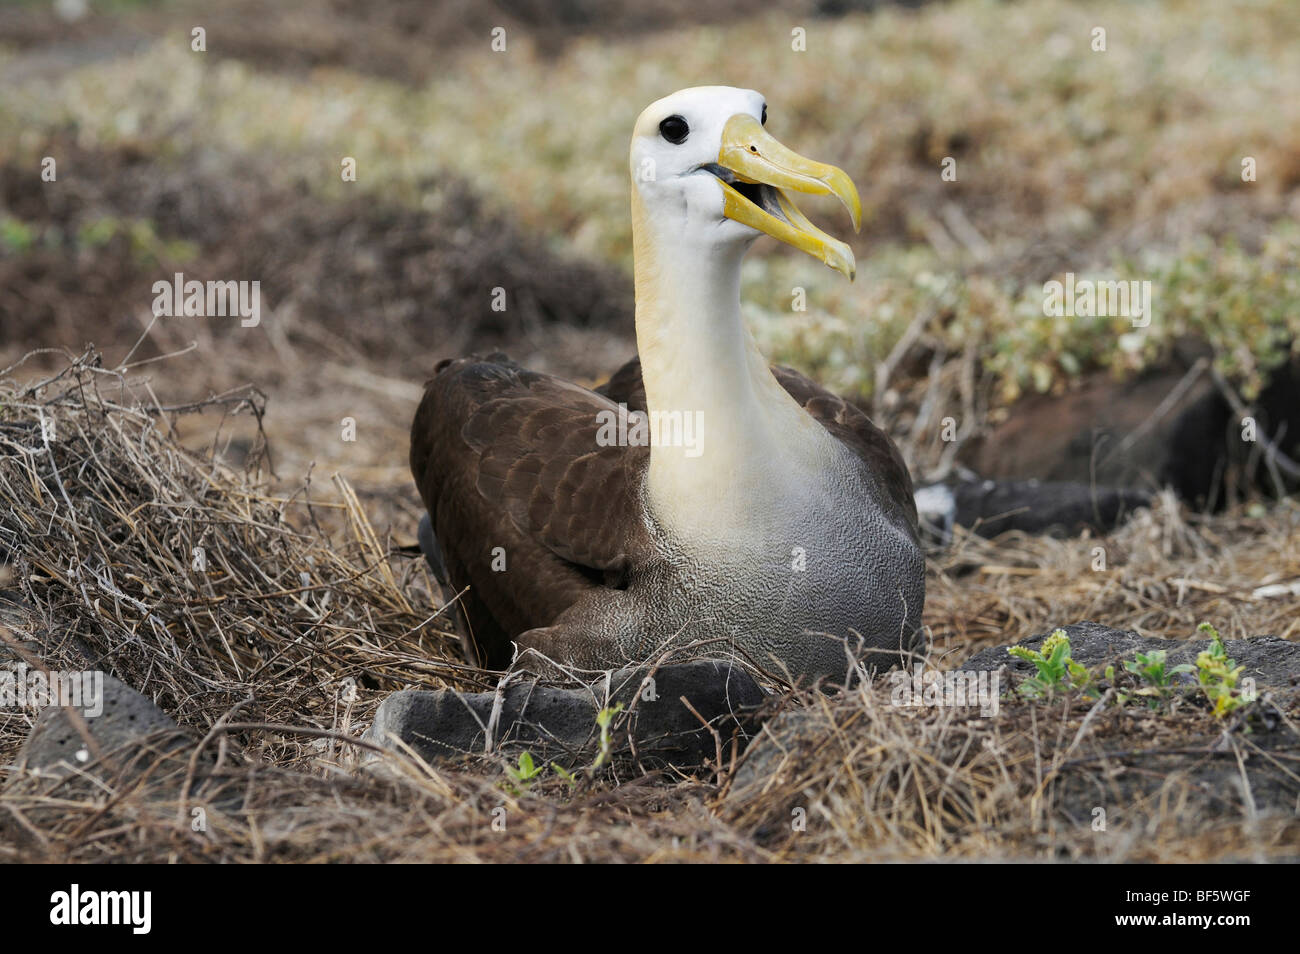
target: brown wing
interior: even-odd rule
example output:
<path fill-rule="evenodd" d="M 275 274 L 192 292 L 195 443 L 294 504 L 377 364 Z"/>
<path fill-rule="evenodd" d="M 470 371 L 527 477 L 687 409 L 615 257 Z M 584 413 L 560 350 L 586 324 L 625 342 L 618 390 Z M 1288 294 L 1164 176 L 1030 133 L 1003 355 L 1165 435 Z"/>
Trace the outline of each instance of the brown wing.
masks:
<path fill-rule="evenodd" d="M 510 640 L 529 629 L 546 625 L 595 586 L 617 585 L 632 560 L 648 543 L 639 514 L 639 493 L 649 448 L 599 445 L 600 413 L 617 410 L 607 398 L 550 376 L 525 370 L 499 354 L 444 362 L 429 383 L 413 424 L 410 460 L 413 474 L 428 511 L 450 581 L 457 590 L 471 587 L 461 603 L 484 665 L 498 669 L 510 661 Z"/>
<path fill-rule="evenodd" d="M 617 370 L 604 385 L 599 386 L 594 390 L 608 397 L 612 402 L 625 404 L 632 411 L 648 411 L 647 404 L 639 357 L 634 357 Z"/>
<path fill-rule="evenodd" d="M 882 489 L 885 503 L 916 530 L 917 518 L 912 481 L 903 458 L 890 438 L 857 406 L 825 389 L 794 369 L 774 365 L 772 373 L 789 394 L 831 433 L 858 454 L 870 474 Z M 625 403 L 631 410 L 646 411 L 646 400 L 639 358 L 633 358 L 612 375 L 610 380 L 596 390 L 615 402 Z"/>

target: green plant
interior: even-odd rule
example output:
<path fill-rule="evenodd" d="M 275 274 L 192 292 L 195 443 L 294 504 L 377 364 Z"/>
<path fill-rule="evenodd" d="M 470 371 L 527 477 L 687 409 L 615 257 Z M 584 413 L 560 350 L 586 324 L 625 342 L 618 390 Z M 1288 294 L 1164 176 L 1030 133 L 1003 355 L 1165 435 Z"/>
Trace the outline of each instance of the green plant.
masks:
<path fill-rule="evenodd" d="M 505 771 L 511 781 L 501 783 L 513 794 L 518 795 L 526 792 L 533 782 L 544 773 L 545 767 L 537 763 L 529 751 L 524 751 L 519 756 L 517 767 L 506 764 Z M 623 703 L 603 709 L 596 715 L 596 722 L 599 729 L 599 749 L 589 769 L 585 770 L 588 774 L 593 773 L 610 759 L 613 748 L 612 727 L 616 716 L 623 711 Z M 548 765 L 554 773 L 566 782 L 571 790 L 578 785 L 579 773 L 571 772 L 552 760 Z"/>
<path fill-rule="evenodd" d="M 1118 692 L 1119 703 L 1125 704 L 1134 696 L 1144 697 L 1149 708 L 1155 709 L 1174 694 L 1173 675 L 1195 672 L 1195 667 L 1189 664 L 1180 664 L 1169 668 L 1167 662 L 1167 651 L 1154 649 L 1151 653 L 1137 653 L 1134 659 L 1123 663 L 1124 670 L 1136 676 L 1142 685 L 1132 693 Z M 1108 681 L 1114 682 L 1114 666 L 1107 666 L 1106 677 Z"/>
<path fill-rule="evenodd" d="M 598 714 L 596 719 L 597 725 L 600 731 L 599 750 L 592 765 L 593 770 L 602 766 L 610 757 L 612 750 L 612 738 L 610 730 L 615 718 L 623 709 L 623 703 L 618 703 L 614 707 L 602 709 Z"/>
<path fill-rule="evenodd" d="M 1071 658 L 1069 639 L 1064 630 L 1056 629 L 1043 643 L 1040 651 L 1018 646 L 1008 648 L 1009 655 L 1033 663 L 1037 670 L 1037 674 L 1026 679 L 1019 685 L 1018 690 L 1024 697 L 1032 699 L 1049 699 L 1060 693 L 1073 689 L 1090 696 L 1097 696 L 1096 684 L 1086 668 Z"/>
<path fill-rule="evenodd" d="M 1244 667 L 1237 666 L 1234 659 L 1229 658 L 1219 632 L 1209 623 L 1200 623 L 1198 631 L 1210 636 L 1211 640 L 1209 647 L 1198 654 L 1196 664 L 1198 682 L 1213 706 L 1213 714 L 1222 719 L 1248 701 L 1237 691 L 1240 674 Z"/>
<path fill-rule="evenodd" d="M 535 779 L 543 772 L 543 767 L 536 764 L 530 752 L 524 751 L 519 755 L 517 767 L 506 765 L 505 770 L 508 776 L 513 780 L 514 784 L 509 786 L 513 794 L 519 794 L 527 790 Z"/>
<path fill-rule="evenodd" d="M 550 762 L 550 767 L 558 776 L 566 782 L 571 790 L 578 784 L 578 776 L 554 762 Z"/>

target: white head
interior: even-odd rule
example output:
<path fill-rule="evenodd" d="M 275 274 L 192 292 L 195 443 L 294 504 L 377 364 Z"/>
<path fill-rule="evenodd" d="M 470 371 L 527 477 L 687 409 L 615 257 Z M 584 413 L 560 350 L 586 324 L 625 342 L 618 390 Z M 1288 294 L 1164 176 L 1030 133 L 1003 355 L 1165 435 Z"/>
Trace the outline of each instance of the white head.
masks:
<path fill-rule="evenodd" d="M 638 118 L 631 141 L 630 168 L 634 197 L 634 228 L 649 228 L 660 241 L 670 240 L 706 249 L 749 244 L 762 231 L 803 250 L 853 278 L 854 260 L 848 246 L 814 227 L 795 206 L 789 191 L 836 195 L 850 212 L 855 229 L 860 225 L 861 208 L 856 189 L 843 170 L 799 156 L 766 133 L 767 109 L 763 95 L 753 90 L 715 86 L 684 89 L 649 105 Z"/>

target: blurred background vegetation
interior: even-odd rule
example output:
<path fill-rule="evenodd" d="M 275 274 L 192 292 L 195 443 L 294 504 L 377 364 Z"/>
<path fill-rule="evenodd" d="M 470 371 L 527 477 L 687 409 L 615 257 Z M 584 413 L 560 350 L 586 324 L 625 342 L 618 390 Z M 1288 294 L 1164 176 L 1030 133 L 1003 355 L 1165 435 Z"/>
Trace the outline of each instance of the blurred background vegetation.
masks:
<path fill-rule="evenodd" d="M 594 383 L 633 351 L 626 152 L 631 123 L 645 103 L 683 86 L 711 83 L 756 87 L 767 95 L 773 134 L 802 153 L 841 164 L 860 187 L 865 211 L 856 284 L 765 238 L 744 266 L 745 314 L 774 361 L 795 365 L 904 424 L 940 380 L 958 414 L 991 421 L 1026 394 L 1064 394 L 1090 374 L 1126 378 L 1165 364 L 1190 340 L 1250 399 L 1295 348 L 1300 315 L 1300 24 L 1290 0 L 1066 3 L 1061 0 L 903 4 L 825 0 L 699 4 L 683 0 L 427 2 L 412 0 L 230 0 L 218 6 L 179 0 L 34 0 L 0 7 L 0 361 L 7 365 L 32 348 L 99 346 L 110 361 L 197 347 L 156 373 L 189 397 L 252 380 L 274 396 L 269 423 L 295 467 L 329 456 L 343 414 L 369 420 L 348 460 L 380 485 L 404 484 L 404 432 L 422 380 L 438 357 L 499 346 L 520 360 Z M 178 270 L 193 278 L 259 278 L 270 315 L 259 328 L 151 322 L 151 283 Z M 1043 315 L 1043 282 L 1064 274 L 1152 281 L 1156 320 L 1139 329 L 1124 318 L 1057 319 Z M 915 466 L 935 464 L 943 445 L 925 438 L 905 447 Z M 809 212 L 836 235 L 849 231 L 831 204 L 810 203 Z M 512 289 L 510 313 L 491 312 L 489 290 Z M 43 156 L 58 160 L 58 186 L 38 179 Z M 357 182 L 340 180 L 343 156 L 357 159 Z M 806 289 L 808 311 L 791 315 L 793 289 Z M 191 50 L 192 28 L 206 30 L 206 53 Z M 1256 181 L 1242 181 L 1243 158 L 1255 160 Z M 955 159 L 956 182 L 940 178 L 945 158 Z M 505 28 L 505 51 L 491 48 L 495 27 Z M 1105 28 L 1105 52 L 1093 50 L 1096 27 Z"/>

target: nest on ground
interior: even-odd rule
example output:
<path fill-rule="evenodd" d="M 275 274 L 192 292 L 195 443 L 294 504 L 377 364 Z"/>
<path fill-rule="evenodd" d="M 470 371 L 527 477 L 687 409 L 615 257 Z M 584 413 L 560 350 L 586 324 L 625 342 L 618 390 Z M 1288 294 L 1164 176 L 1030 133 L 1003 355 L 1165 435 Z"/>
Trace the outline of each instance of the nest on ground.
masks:
<path fill-rule="evenodd" d="M 403 753 L 377 755 L 359 738 L 380 698 L 399 687 L 491 689 L 496 679 L 463 665 L 422 560 L 379 538 L 345 480 L 337 479 L 331 500 L 316 499 L 310 484 L 285 497 L 267 491 L 253 446 L 244 472 L 220 464 L 220 434 L 202 451 L 186 450 L 173 430 L 178 414 L 262 415 L 264 398 L 252 388 L 179 408 L 160 404 L 141 368 L 108 370 L 89 352 L 35 385 L 0 379 L 0 534 L 7 576 L 0 584 L 0 664 L 31 657 L 53 670 L 103 669 L 157 702 L 190 736 L 179 762 L 170 744 L 143 751 L 151 770 L 114 774 L 94 761 L 62 779 L 32 780 L 12 764 L 35 716 L 31 710 L 0 710 L 0 860 L 265 861 L 861 860 L 871 858 L 1175 859 L 1268 858 L 1300 854 L 1295 700 L 1270 699 L 1228 726 L 1192 702 L 1166 713 L 1108 707 L 1075 697 L 1044 705 L 1008 698 L 992 719 L 974 709 L 891 706 L 891 676 L 836 695 L 780 693 L 759 742 L 689 776 L 665 772 L 630 778 L 590 770 L 570 780 L 547 767 L 532 781 L 511 780 L 497 755 L 431 766 Z M 1238 516 L 1191 523 L 1169 502 L 1105 539 L 1115 578 L 1085 574 L 1090 541 L 962 538 L 932 567 L 930 620 L 950 661 L 994 638 L 1006 643 L 1088 614 L 1146 630 L 1228 615 L 1231 630 L 1282 620 L 1283 601 L 1240 599 L 1246 581 L 1295 570 L 1295 514 L 1280 504 L 1271 519 Z M 1293 809 L 1280 815 L 1232 793 L 1229 776 Z M 1095 807 L 1106 809 L 1106 829 L 1096 829 Z"/>
<path fill-rule="evenodd" d="M 91 351 L 45 381 L 23 388 L 8 380 L 0 385 L 0 542 L 9 570 L 10 621 L 51 669 L 102 667 L 155 701 L 182 725 L 202 729 L 237 708 L 243 721 L 288 722 L 346 731 L 347 721 L 362 718 L 385 692 L 408 686 L 483 685 L 457 660 L 458 647 L 431 605 L 428 581 L 419 562 L 401 558 L 373 529 L 346 479 L 334 478 L 335 500 L 314 500 L 310 484 L 289 497 L 272 496 L 260 478 L 264 446 L 255 440 L 242 473 L 226 468 L 212 452 L 222 440 L 218 421 L 212 448 L 198 453 L 183 448 L 171 430 L 178 414 L 261 417 L 265 399 L 254 389 L 243 389 L 183 407 L 162 406 L 140 373 L 105 370 Z M 9 717 L 0 726 L 0 757 L 12 755 L 26 729 Z"/>

